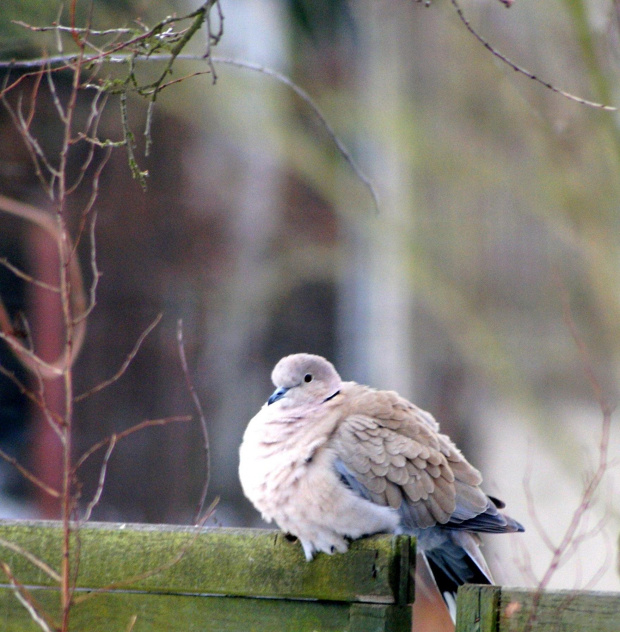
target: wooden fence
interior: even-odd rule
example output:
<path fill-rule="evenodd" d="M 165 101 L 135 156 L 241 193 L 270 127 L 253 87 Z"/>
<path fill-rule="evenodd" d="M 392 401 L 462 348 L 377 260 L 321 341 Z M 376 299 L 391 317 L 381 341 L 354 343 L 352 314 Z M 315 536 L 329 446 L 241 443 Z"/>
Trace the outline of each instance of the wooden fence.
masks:
<path fill-rule="evenodd" d="M 457 602 L 457 621 L 456 632 L 620 632 L 620 594 L 589 591 L 560 590 L 539 592 L 527 589 L 471 585 L 460 587 Z"/>
<path fill-rule="evenodd" d="M 305 563 L 299 542 L 289 542 L 280 532 L 248 529 L 211 528 L 197 530 L 185 527 L 104 523 L 87 523 L 75 537 L 74 545 L 79 546 L 80 557 L 71 630 L 87 632 L 125 632 L 136 615 L 132 632 L 282 631 L 397 632 L 411 631 L 411 605 L 413 598 L 414 540 L 406 536 L 377 536 L 354 542 L 346 555 L 319 556 L 311 563 Z M 58 584 L 22 554 L 26 550 L 57 571 L 60 567 L 62 530 L 58 522 L 13 522 L 0 523 L 0 560 L 6 563 L 14 577 L 30 591 L 39 605 L 51 613 L 57 613 L 59 600 Z M 10 632 L 41 632 L 6 580 L 0 589 L 0 630 Z"/>
<path fill-rule="evenodd" d="M 406 536 L 376 536 L 353 542 L 347 555 L 319 556 L 311 563 L 306 563 L 299 543 L 290 541 L 278 531 L 219 528 L 197 529 L 176 526 L 88 523 L 73 536 L 74 551 L 80 550 L 71 630 L 86 632 L 202 632 L 320 632 L 410 632 L 412 624 L 413 580 L 415 560 L 415 540 Z M 573 591 L 544 591 L 473 585 L 461 587 L 458 594 L 456 632 L 620 632 L 620 594 Z M 0 522 L 0 561 L 19 583 L 27 588 L 40 608 L 53 615 L 58 613 L 59 595 L 57 582 L 25 555 L 35 556 L 57 572 L 60 567 L 62 531 L 59 522 Z M 40 628 L 17 597 L 7 578 L 0 586 L 0 632 L 40 632 Z"/>

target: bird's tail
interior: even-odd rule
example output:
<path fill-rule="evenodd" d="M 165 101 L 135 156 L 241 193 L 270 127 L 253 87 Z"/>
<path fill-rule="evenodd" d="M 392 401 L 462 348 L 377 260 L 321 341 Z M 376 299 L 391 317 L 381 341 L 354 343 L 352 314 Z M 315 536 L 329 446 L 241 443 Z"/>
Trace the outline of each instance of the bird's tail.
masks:
<path fill-rule="evenodd" d="M 464 583 L 485 584 L 492 584 L 493 580 L 491 573 L 480 551 L 478 537 L 474 534 L 462 531 L 451 531 L 448 538 L 439 546 L 424 550 L 424 556 L 431 574 L 454 622 L 456 618 L 456 598 L 458 587 Z"/>

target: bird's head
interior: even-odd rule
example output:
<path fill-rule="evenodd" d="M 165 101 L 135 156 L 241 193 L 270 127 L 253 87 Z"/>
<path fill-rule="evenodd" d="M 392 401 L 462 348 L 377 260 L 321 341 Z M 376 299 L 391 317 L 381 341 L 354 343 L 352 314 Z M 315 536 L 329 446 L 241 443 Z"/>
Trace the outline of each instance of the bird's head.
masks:
<path fill-rule="evenodd" d="M 285 356 L 277 364 L 272 373 L 272 381 L 277 388 L 268 401 L 268 406 L 281 401 L 281 406 L 289 408 L 301 405 L 316 405 L 328 400 L 338 394 L 341 386 L 341 379 L 333 365 L 321 356 L 303 353 Z"/>

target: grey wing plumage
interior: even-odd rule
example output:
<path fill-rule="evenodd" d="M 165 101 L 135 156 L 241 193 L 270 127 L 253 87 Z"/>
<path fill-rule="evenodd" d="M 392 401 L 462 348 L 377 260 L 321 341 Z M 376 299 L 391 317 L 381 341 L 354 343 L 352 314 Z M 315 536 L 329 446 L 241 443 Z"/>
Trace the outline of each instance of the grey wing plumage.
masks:
<path fill-rule="evenodd" d="M 343 481 L 361 496 L 378 504 L 392 507 L 400 512 L 403 528 L 412 530 L 440 526 L 450 529 L 489 532 L 522 531 L 522 526 L 501 512 L 502 503 L 485 495 L 479 486 L 482 481 L 481 473 L 469 464 L 447 436 L 440 434 L 432 417 L 393 392 L 377 391 L 356 385 L 348 397 L 355 402 L 350 413 L 340 424 L 331 442 L 337 453 L 336 468 Z"/>
<path fill-rule="evenodd" d="M 375 503 L 391 507 L 398 511 L 402 531 L 415 534 L 440 591 L 450 606 L 459 585 L 465 583 L 491 583 L 491 574 L 478 548 L 476 532 L 496 533 L 522 531 L 520 524 L 500 511 L 504 504 L 484 494 L 479 486 L 482 480 L 480 473 L 469 464 L 447 436 L 440 434 L 433 418 L 394 393 L 359 387 L 353 396 L 359 405 L 340 424 L 332 440 L 337 453 L 335 468 L 343 483 L 360 496 Z"/>

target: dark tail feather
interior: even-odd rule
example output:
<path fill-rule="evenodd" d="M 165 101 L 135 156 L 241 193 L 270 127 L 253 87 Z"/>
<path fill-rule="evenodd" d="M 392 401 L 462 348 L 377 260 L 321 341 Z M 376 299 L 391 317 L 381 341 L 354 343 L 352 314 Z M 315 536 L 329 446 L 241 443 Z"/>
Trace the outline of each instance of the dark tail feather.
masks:
<path fill-rule="evenodd" d="M 481 554 L 474 536 L 460 532 L 457 543 L 452 538 L 440 546 L 424 552 L 430 571 L 436 583 L 437 587 L 449 610 L 454 622 L 456 617 L 456 598 L 458 587 L 464 583 L 485 584 L 491 584 L 493 580 Z"/>

